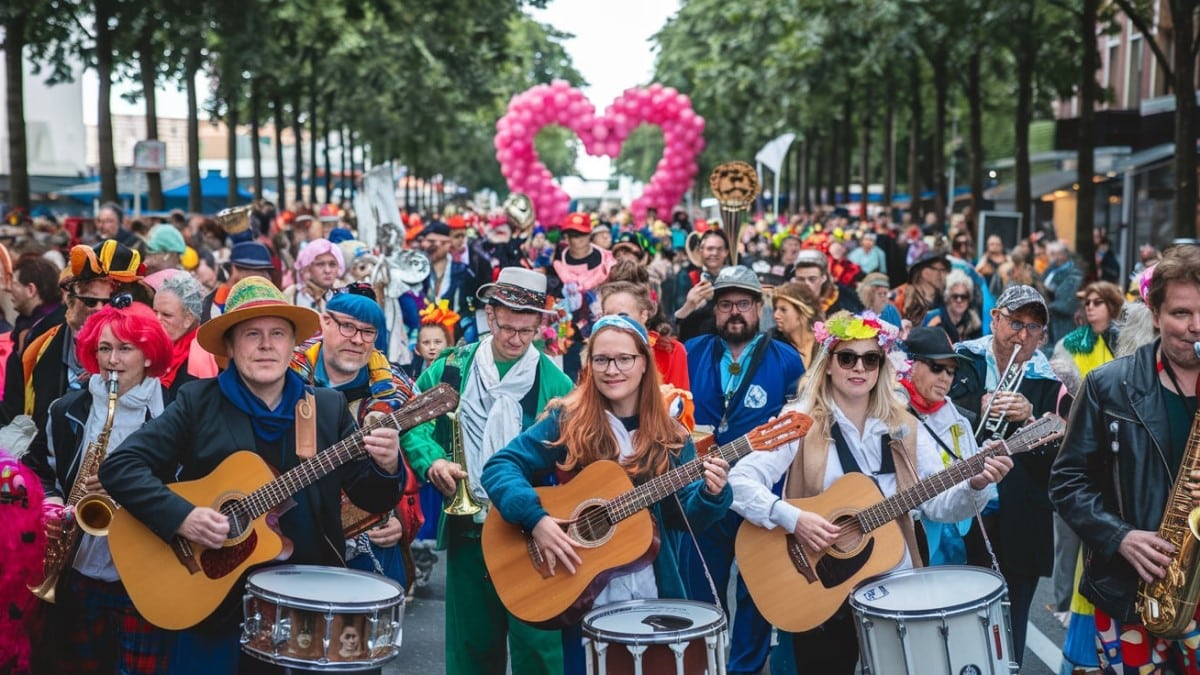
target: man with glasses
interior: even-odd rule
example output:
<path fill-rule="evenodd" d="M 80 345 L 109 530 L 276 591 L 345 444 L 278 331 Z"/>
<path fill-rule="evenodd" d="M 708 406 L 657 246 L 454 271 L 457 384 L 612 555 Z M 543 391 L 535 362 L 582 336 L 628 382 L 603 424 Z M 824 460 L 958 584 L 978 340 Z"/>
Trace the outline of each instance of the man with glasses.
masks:
<path fill-rule="evenodd" d="M 793 268 L 793 279 L 805 284 L 820 301 L 823 314 L 829 316 L 840 311 L 856 313 L 864 309 L 862 303 L 854 291 L 839 283 L 830 275 L 829 258 L 824 252 L 816 249 L 804 249 L 798 255 Z"/>
<path fill-rule="evenodd" d="M 931 436 L 939 450 L 938 454 L 943 466 L 971 457 L 979 450 L 969 421 L 948 397 L 959 368 L 970 361 L 966 356 L 956 351 L 947 333 L 940 327 L 918 327 L 911 329 L 905 340 L 905 349 L 912 368 L 899 380 L 908 398 L 908 409 Z M 922 518 L 924 540 L 917 543 L 926 548 L 925 560 L 931 565 L 967 563 L 964 537 L 973 523 L 971 519 L 951 524 Z M 1010 458 L 1000 458 L 1004 464 L 1011 465 Z M 986 489 L 995 497 L 995 489 L 989 485 Z"/>
<path fill-rule="evenodd" d="M 697 425 L 711 425 L 718 443 L 728 443 L 778 414 L 787 398 L 794 396 L 804 369 L 798 352 L 785 342 L 774 340 L 759 331 L 763 302 L 761 285 L 755 272 L 741 265 L 723 268 L 711 285 L 717 334 L 700 335 L 685 343 Z M 689 598 L 725 604 L 734 554 L 733 543 L 742 518 L 732 511 L 724 519 L 695 535 L 721 597 L 713 599 L 703 569 L 693 547 L 685 547 L 684 578 L 689 585 Z M 740 576 L 737 580 L 737 609 L 733 621 L 728 673 L 758 673 L 767 660 L 771 627 L 758 612 Z"/>
<path fill-rule="evenodd" d="M 713 310 L 711 302 L 714 294 L 713 282 L 729 260 L 729 247 L 725 236 L 718 228 L 706 231 L 699 239 L 698 254 L 700 265 L 692 264 L 680 272 L 676 279 L 675 318 L 680 339 L 686 341 L 699 335 L 711 333 L 713 329 Z"/>
<path fill-rule="evenodd" d="M 484 464 L 495 453 L 532 424 L 551 399 L 570 393 L 573 384 L 554 363 L 530 345 L 546 321 L 547 276 L 518 266 L 501 269 L 497 281 L 480 287 L 477 298 L 486 304 L 485 313 L 491 333 L 475 343 L 448 350 L 421 373 L 416 386 L 423 391 L 445 381 L 461 394 L 456 423 L 445 417 L 416 427 L 403 436 L 403 447 L 413 471 L 448 498 L 454 495 L 459 480 L 464 480 L 472 499 L 484 507 L 474 516 L 441 516 L 438 531 L 438 548 L 447 550 L 445 669 L 449 675 L 490 671 L 503 672 L 511 654 L 511 672 L 558 674 L 564 671 L 560 631 L 539 631 L 508 614 L 487 575 L 479 536 L 490 504 L 479 480 Z M 463 462 L 452 456 L 454 435 L 460 439 Z"/>
<path fill-rule="evenodd" d="M 976 417 L 977 441 L 981 444 L 997 435 L 1010 436 L 1023 425 L 1049 412 L 1066 418 L 1072 398 L 1052 370 L 1044 354 L 1038 349 L 1045 337 L 1048 310 L 1041 294 L 1031 286 L 1015 285 L 1002 292 L 991 312 L 992 335 L 958 344 L 955 351 L 968 359 L 959 369 L 950 394 L 955 403 Z M 1029 610 L 1039 577 L 1052 575 L 1054 539 L 1051 505 L 1046 490 L 1050 467 L 1057 452 L 1057 443 L 1015 456 L 1013 469 L 998 486 L 998 502 L 984 511 L 984 525 L 1009 589 L 1015 655 L 1023 658 Z M 968 563 L 988 567 L 993 562 L 976 524 L 966 538 Z M 1013 374 L 1024 373 L 1018 386 L 997 390 L 1011 361 Z M 985 412 L 994 420 L 991 424 L 978 421 Z M 1003 420 L 997 429 L 995 419 Z"/>
<path fill-rule="evenodd" d="M 72 247 L 68 270 L 64 270 L 65 277 L 60 284 L 66 306 L 64 320 L 29 342 L 21 356 L 24 379 L 24 414 L 31 415 L 38 430 L 45 427 L 47 410 L 50 404 L 69 390 L 85 387 L 89 374 L 77 360 L 75 340 L 87 318 L 107 305 L 112 297 L 121 292 L 133 292 L 135 299 L 143 299 L 145 295 L 136 288 L 136 282 L 141 280 L 144 269 L 138 252 L 111 238 L 93 246 L 79 245 Z"/>

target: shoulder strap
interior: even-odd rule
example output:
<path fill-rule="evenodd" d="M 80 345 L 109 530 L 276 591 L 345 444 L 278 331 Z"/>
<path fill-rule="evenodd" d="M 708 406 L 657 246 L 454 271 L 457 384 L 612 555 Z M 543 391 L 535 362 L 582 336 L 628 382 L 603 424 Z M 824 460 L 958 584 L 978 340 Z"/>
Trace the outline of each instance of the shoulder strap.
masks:
<path fill-rule="evenodd" d="M 532 420 L 536 420 L 539 412 L 538 403 L 540 396 L 540 385 L 541 369 L 540 362 L 538 366 L 535 370 L 534 378 L 529 389 L 523 397 L 521 401 L 521 405 L 524 417 Z"/>
<path fill-rule="evenodd" d="M 838 456 L 844 473 L 863 473 L 861 468 L 853 456 L 838 424 L 835 420 L 831 425 L 830 434 L 835 443 Z"/>
<path fill-rule="evenodd" d="M 302 461 L 310 459 L 315 456 L 317 450 L 316 445 L 316 407 L 314 393 L 309 389 L 302 398 L 297 401 L 295 411 L 295 421 L 296 455 Z"/>

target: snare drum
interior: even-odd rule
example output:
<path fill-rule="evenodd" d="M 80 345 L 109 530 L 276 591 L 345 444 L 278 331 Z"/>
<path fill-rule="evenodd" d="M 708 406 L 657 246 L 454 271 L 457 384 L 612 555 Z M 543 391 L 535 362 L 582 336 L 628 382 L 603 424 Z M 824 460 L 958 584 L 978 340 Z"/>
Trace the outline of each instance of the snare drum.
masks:
<path fill-rule="evenodd" d="M 725 675 L 725 615 L 719 606 L 687 600 L 633 600 L 597 608 L 585 615 L 582 626 L 588 674 L 611 675 L 634 674 Z"/>
<path fill-rule="evenodd" d="M 940 566 L 907 570 L 866 580 L 854 590 L 850 602 L 856 621 L 863 672 L 868 675 L 926 675 L 931 674 L 976 675 L 1018 672 L 1012 649 L 1007 591 L 1003 578 L 993 570 L 963 566 Z"/>
<path fill-rule="evenodd" d="M 255 657 L 275 664 L 324 671 L 358 670 L 379 665 L 395 657 L 401 642 L 405 591 L 389 578 L 354 570 L 307 565 L 285 565 L 255 571 L 247 577 L 241 642 L 243 650 Z"/>

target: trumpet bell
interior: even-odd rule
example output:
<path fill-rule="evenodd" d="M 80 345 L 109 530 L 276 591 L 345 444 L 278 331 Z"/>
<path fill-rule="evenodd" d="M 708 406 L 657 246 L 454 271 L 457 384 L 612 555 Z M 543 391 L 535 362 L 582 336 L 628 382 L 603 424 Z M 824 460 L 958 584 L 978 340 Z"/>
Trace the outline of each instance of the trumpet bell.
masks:
<path fill-rule="evenodd" d="M 452 516 L 469 516 L 478 513 L 481 509 L 480 505 L 470 496 L 466 480 L 458 480 L 454 496 L 450 503 L 444 508 L 444 514 Z"/>
<path fill-rule="evenodd" d="M 229 235 L 237 234 L 248 230 L 250 226 L 250 214 L 254 206 L 250 205 L 227 208 L 217 213 L 213 218 L 216 223 Z"/>
<path fill-rule="evenodd" d="M 532 201 L 528 196 L 522 193 L 513 193 L 504 202 L 503 209 L 514 231 L 514 236 L 532 228 L 536 220 L 536 215 Z"/>

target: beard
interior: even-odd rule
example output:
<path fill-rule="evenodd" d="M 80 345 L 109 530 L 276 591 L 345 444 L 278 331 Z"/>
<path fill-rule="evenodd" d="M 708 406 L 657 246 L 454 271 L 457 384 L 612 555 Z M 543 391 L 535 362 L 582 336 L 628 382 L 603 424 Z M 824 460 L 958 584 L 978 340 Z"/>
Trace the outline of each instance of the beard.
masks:
<path fill-rule="evenodd" d="M 752 323 L 739 314 L 731 316 L 723 322 L 719 323 L 717 327 L 717 333 L 727 344 L 740 345 L 749 342 L 758 332 L 758 322 L 755 318 Z"/>

